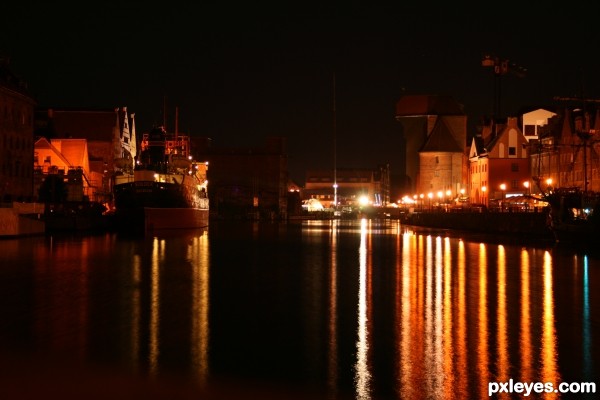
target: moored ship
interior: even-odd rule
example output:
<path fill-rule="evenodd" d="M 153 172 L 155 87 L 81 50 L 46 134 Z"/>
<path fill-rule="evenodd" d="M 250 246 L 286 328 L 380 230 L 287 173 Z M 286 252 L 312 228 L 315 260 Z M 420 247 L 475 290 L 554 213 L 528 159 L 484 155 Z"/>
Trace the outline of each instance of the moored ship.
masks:
<path fill-rule="evenodd" d="M 208 226 L 209 212 L 209 202 L 207 194 L 207 162 L 195 162 L 190 153 L 190 136 L 169 133 L 162 127 L 158 127 L 143 135 L 132 172 L 125 171 L 115 176 L 113 191 L 114 196 L 116 224 L 121 230 L 142 230 L 147 231 L 163 229 L 182 229 L 203 228 Z"/>

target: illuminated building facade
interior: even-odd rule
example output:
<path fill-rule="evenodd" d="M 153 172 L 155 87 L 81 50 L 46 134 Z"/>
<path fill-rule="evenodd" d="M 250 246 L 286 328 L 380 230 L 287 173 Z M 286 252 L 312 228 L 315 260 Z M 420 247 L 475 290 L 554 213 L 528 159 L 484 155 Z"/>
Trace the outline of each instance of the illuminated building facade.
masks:
<path fill-rule="evenodd" d="M 35 101 L 28 91 L 25 82 L 9 71 L 7 61 L 0 59 L 0 202 L 23 201 L 30 201 L 34 198 L 33 187 L 33 165 L 34 115 Z"/>
<path fill-rule="evenodd" d="M 489 205 L 489 200 L 501 200 L 506 197 L 528 193 L 529 187 L 525 183 L 531 180 L 527 140 L 520 128 L 516 117 L 508 117 L 506 123 L 501 124 L 491 122 L 483 127 L 482 132 L 473 138 L 469 154 L 469 173 L 468 192 L 471 203 L 475 203 Z"/>
<path fill-rule="evenodd" d="M 409 193 L 434 193 L 451 191 L 452 196 L 457 196 L 467 179 L 466 161 L 467 145 L 467 117 L 464 112 L 461 105 L 449 96 L 408 95 L 400 98 L 396 105 L 396 120 L 401 124 L 403 136 L 406 143 L 406 174 L 409 187 L 405 189 Z"/>
<path fill-rule="evenodd" d="M 336 171 L 338 206 L 357 206 L 358 202 L 361 197 L 365 196 L 370 204 L 377 206 L 385 206 L 390 203 L 390 169 L 388 164 L 384 164 L 372 169 L 338 168 Z M 318 199 L 325 208 L 334 208 L 334 173 L 330 170 L 313 170 L 306 173 L 305 187 L 302 194 L 303 200 L 314 199 Z"/>

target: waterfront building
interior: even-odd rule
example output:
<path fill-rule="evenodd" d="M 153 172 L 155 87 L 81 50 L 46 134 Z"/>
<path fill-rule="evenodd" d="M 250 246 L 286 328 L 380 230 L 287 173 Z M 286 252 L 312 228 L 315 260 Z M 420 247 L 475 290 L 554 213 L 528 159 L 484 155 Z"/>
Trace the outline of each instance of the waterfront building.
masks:
<path fill-rule="evenodd" d="M 383 164 L 371 169 L 347 168 L 337 168 L 334 182 L 334 170 L 309 170 L 306 174 L 305 188 L 302 192 L 302 200 L 317 199 L 324 208 L 333 208 L 336 194 L 334 184 L 337 184 L 337 196 L 338 206 L 356 208 L 361 200 L 366 200 L 369 204 L 377 206 L 387 206 L 390 202 L 390 171 L 389 164 Z"/>
<path fill-rule="evenodd" d="M 538 134 L 540 129 L 548 124 L 548 120 L 553 117 L 557 115 L 557 114 L 551 111 L 541 108 L 524 113 L 522 116 L 522 131 L 525 137 L 528 141 L 538 139 Z"/>
<path fill-rule="evenodd" d="M 289 177 L 285 137 L 267 137 L 263 146 L 251 147 L 224 147 L 212 146 L 211 139 L 204 137 L 195 140 L 195 154 L 200 158 L 209 162 L 208 179 L 210 187 L 209 196 L 211 207 L 211 215 L 224 218 L 287 218 L 288 212 L 288 181 Z"/>
<path fill-rule="evenodd" d="M 35 136 L 45 138 L 48 145 L 54 145 L 54 152 L 59 151 L 56 145 L 61 142 L 60 149 L 70 152 L 50 159 L 60 163 L 53 165 L 66 170 L 80 168 L 84 174 L 83 178 L 85 182 L 86 192 L 92 200 L 107 204 L 112 202 L 112 189 L 114 173 L 124 167 L 123 162 L 129 162 L 132 170 L 136 151 L 135 115 L 128 113 L 127 107 L 111 109 L 69 109 L 49 108 L 36 110 L 35 125 Z M 43 167 L 47 160 L 37 154 L 38 165 Z M 87 154 L 87 160 L 83 160 L 74 154 Z M 85 145 L 80 142 L 71 141 L 75 139 L 85 140 Z M 40 146 L 47 146 L 44 142 L 40 142 Z M 51 158 L 53 154 L 45 154 Z"/>
<path fill-rule="evenodd" d="M 37 194 L 46 177 L 54 175 L 65 183 L 67 191 L 65 201 L 71 201 L 96 200 L 95 191 L 95 187 L 90 183 L 101 180 L 102 176 L 96 176 L 97 172 L 90 171 L 89 163 L 89 159 L 86 139 L 54 139 L 50 141 L 45 138 L 40 138 L 35 142 L 34 149 L 34 190 Z"/>
<path fill-rule="evenodd" d="M 467 117 L 463 111 L 463 107 L 450 96 L 432 95 L 408 95 L 400 98 L 396 105 L 396 120 L 401 123 L 403 137 L 405 141 L 406 173 L 409 187 L 405 189 L 410 193 L 435 193 L 442 192 L 446 194 L 449 190 L 454 198 L 458 195 L 467 180 Z"/>
<path fill-rule="evenodd" d="M 34 198 L 33 185 L 33 174 L 34 110 L 36 103 L 29 91 L 25 82 L 8 69 L 8 60 L 0 59 L 0 202 L 25 201 L 30 201 Z"/>
<path fill-rule="evenodd" d="M 530 143 L 531 154 L 530 161 L 534 181 L 538 190 L 542 191 L 557 187 L 571 187 L 583 190 L 600 191 L 600 178 L 598 162 L 598 145 L 600 141 L 600 107 L 595 103 L 588 104 L 584 107 L 577 103 L 566 107 L 557 114 L 549 119 L 547 125 L 540 128 L 539 139 Z"/>
<path fill-rule="evenodd" d="M 490 205 L 490 201 L 494 200 L 499 204 L 508 197 L 518 195 L 529 194 L 529 185 L 531 178 L 527 140 L 518 125 L 518 118 L 509 116 L 504 124 L 497 121 L 489 121 L 472 140 L 469 152 L 469 166 L 468 193 L 470 202 L 479 204 Z"/>

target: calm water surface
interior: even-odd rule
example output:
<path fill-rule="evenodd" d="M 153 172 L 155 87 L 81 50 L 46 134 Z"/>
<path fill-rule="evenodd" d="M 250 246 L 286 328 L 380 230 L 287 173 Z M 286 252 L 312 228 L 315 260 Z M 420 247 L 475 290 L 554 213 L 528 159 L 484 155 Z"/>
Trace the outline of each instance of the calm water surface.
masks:
<path fill-rule="evenodd" d="M 362 221 L 307 221 L 295 223 L 213 222 L 208 230 L 133 237 L 115 234 L 39 237 L 0 241 L 0 391 L 18 398 L 34 397 L 57 398 L 202 398 L 453 399 L 488 399 L 488 382 L 593 382 L 600 385 L 600 258 L 584 252 L 533 244 L 484 239 L 403 226 L 397 221 Z M 600 395 L 534 394 L 526 398 L 596 398 Z"/>

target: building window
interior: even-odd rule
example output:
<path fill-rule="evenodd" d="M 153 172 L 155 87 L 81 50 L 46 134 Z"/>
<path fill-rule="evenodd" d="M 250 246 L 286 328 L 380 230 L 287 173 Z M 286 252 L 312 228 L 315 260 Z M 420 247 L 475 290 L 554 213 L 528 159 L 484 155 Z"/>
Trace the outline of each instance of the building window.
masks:
<path fill-rule="evenodd" d="M 511 166 L 511 171 L 514 172 L 518 172 L 519 170 L 519 165 L 516 163 L 512 163 Z"/>
<path fill-rule="evenodd" d="M 511 147 L 513 146 L 509 147 L 508 152 L 509 156 L 515 156 L 516 154 L 516 147 Z"/>
<path fill-rule="evenodd" d="M 525 137 L 526 136 L 535 136 L 535 125 L 525 125 L 524 130 Z"/>

